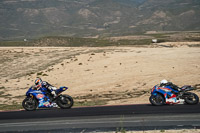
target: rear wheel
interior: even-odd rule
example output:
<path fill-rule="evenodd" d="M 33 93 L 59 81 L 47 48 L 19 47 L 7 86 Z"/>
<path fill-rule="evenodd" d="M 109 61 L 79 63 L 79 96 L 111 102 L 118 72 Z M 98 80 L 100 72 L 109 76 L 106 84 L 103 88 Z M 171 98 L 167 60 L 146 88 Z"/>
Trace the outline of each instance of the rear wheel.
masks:
<path fill-rule="evenodd" d="M 198 104 L 199 102 L 199 97 L 194 93 L 186 93 L 183 95 L 187 95 L 185 97 L 185 102 L 188 104 L 195 105 L 193 104 Z"/>
<path fill-rule="evenodd" d="M 22 103 L 23 108 L 28 111 L 32 111 L 36 109 L 37 107 L 37 102 L 34 98 L 28 97 L 24 99 Z"/>
<path fill-rule="evenodd" d="M 163 96 L 159 94 L 155 95 L 151 95 L 149 99 L 149 101 L 150 101 L 152 105 L 159 106 L 164 105 L 165 101 Z"/>
<path fill-rule="evenodd" d="M 60 108 L 64 109 L 68 109 L 72 107 L 74 103 L 74 102 L 72 97 L 68 95 L 60 95 L 57 100 L 57 104 Z"/>

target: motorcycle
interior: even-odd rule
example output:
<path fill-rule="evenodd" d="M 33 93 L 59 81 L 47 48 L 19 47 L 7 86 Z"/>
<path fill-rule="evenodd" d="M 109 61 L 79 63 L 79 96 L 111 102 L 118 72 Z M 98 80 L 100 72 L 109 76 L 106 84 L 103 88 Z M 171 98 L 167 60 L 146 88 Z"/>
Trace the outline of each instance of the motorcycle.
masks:
<path fill-rule="evenodd" d="M 23 100 L 22 105 L 25 110 L 29 111 L 36 110 L 37 106 L 39 108 L 50 108 L 59 106 L 60 108 L 64 109 L 68 109 L 72 107 L 74 103 L 73 98 L 71 96 L 67 95 L 62 95 L 61 93 L 69 88 L 65 87 L 61 87 L 54 92 L 58 95 L 54 98 L 53 96 L 49 90 L 45 88 L 44 87 L 37 90 L 36 90 L 32 87 L 30 87 L 26 93 L 26 98 Z"/>
<path fill-rule="evenodd" d="M 152 105 L 160 106 L 158 105 L 173 104 L 188 104 L 192 105 L 200 103 L 199 102 L 199 97 L 194 93 L 188 92 L 194 90 L 194 88 L 190 86 L 186 85 L 182 87 L 181 87 L 179 91 L 173 89 L 169 86 L 162 87 L 158 85 L 157 85 L 153 87 L 151 91 L 151 95 L 149 99 L 149 100 Z"/>

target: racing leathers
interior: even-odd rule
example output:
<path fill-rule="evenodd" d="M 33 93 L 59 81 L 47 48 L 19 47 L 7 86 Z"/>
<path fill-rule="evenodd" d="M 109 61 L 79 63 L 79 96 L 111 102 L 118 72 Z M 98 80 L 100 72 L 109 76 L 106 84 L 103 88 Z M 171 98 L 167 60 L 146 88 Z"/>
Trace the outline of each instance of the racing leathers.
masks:
<path fill-rule="evenodd" d="M 161 87 L 168 86 L 169 86 L 173 89 L 177 91 L 181 91 L 181 89 L 176 85 L 171 82 L 169 82 L 165 84 L 160 84 Z M 170 91 L 175 94 L 177 94 L 173 91 Z"/>
<path fill-rule="evenodd" d="M 47 89 L 48 89 L 49 93 L 50 91 L 54 98 L 57 96 L 56 92 L 55 92 L 57 88 L 53 86 L 47 82 L 46 81 L 42 81 L 41 84 L 37 85 L 34 86 L 35 89 L 38 89 L 43 87 Z"/>

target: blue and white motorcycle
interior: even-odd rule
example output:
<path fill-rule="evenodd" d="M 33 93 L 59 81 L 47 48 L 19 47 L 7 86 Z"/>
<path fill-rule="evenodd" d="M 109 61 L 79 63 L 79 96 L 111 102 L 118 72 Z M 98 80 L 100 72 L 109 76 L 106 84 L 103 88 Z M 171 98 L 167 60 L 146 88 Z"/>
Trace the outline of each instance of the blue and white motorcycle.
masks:
<path fill-rule="evenodd" d="M 184 104 L 184 103 L 193 105 L 194 104 L 198 104 L 199 102 L 199 97 L 194 93 L 188 91 L 190 91 L 194 90 L 194 88 L 190 86 L 186 85 L 182 87 L 181 87 L 179 91 L 173 89 L 169 86 L 162 87 L 158 85 L 157 85 L 153 87 L 151 91 L 151 95 L 149 99 L 150 103 L 157 106 L 167 104 Z"/>
<path fill-rule="evenodd" d="M 68 109 L 72 107 L 74 103 L 73 98 L 71 96 L 67 95 L 62 95 L 61 93 L 69 88 L 65 87 L 61 87 L 54 92 L 58 95 L 54 98 L 50 91 L 44 87 L 37 90 L 33 89 L 33 87 L 30 87 L 28 91 L 26 93 L 26 98 L 23 100 L 22 105 L 25 110 L 29 111 L 36 110 L 36 108 L 50 108 L 59 106 L 60 108 L 64 109 Z"/>

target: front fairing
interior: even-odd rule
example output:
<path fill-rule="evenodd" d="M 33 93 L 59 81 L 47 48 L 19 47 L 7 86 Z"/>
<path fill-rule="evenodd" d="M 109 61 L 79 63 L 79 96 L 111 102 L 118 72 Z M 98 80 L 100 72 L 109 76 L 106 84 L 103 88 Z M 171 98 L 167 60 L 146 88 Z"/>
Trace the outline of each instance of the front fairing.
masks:
<path fill-rule="evenodd" d="M 38 94 L 43 94 L 43 92 L 39 90 L 34 90 L 31 86 L 27 92 L 26 91 L 26 96 L 30 96 L 31 95 L 36 96 Z"/>
<path fill-rule="evenodd" d="M 48 90 L 45 88 L 41 88 L 38 90 L 34 90 L 31 86 L 26 93 L 26 96 L 29 97 L 30 96 L 35 98 L 36 100 L 37 98 L 38 103 L 38 107 L 41 108 L 47 107 L 51 107 L 51 103 L 49 98 L 50 97 L 46 96 L 45 90 Z"/>
<path fill-rule="evenodd" d="M 156 93 L 158 86 L 159 85 L 156 85 L 152 88 L 151 93 L 152 94 L 156 94 Z"/>
<path fill-rule="evenodd" d="M 32 87 L 30 87 L 26 93 L 26 97 L 27 95 L 28 97 L 33 90 Z"/>

